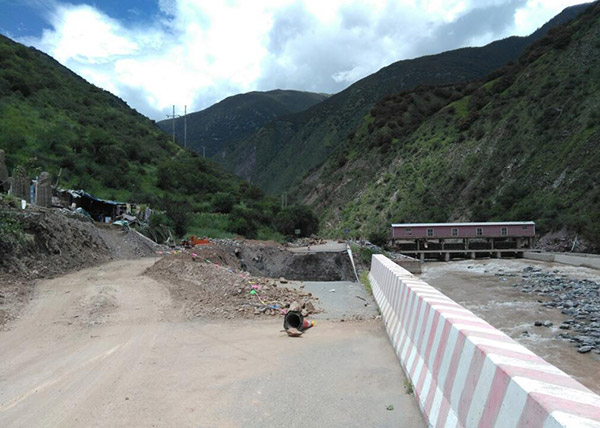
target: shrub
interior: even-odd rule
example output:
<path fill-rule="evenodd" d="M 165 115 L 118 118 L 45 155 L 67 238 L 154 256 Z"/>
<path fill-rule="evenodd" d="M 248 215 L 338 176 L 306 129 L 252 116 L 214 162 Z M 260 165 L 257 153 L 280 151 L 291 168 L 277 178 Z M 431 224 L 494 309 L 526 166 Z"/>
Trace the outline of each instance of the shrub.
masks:
<path fill-rule="evenodd" d="M 390 238 L 390 233 L 389 229 L 385 228 L 381 228 L 371 232 L 368 236 L 368 240 L 375 245 L 382 247 L 386 246 Z"/>
<path fill-rule="evenodd" d="M 310 208 L 304 205 L 295 205 L 282 209 L 275 218 L 275 226 L 278 231 L 284 235 L 289 236 L 294 236 L 297 229 L 301 230 L 299 236 L 309 236 L 318 232 L 318 219 Z"/>

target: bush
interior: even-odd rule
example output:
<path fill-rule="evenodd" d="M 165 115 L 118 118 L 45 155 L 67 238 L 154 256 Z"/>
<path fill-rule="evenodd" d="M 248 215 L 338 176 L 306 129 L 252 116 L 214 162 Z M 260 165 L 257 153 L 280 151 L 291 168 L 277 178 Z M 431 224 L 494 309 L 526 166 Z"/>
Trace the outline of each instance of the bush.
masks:
<path fill-rule="evenodd" d="M 212 198 L 212 204 L 214 212 L 220 213 L 227 214 L 231 212 L 235 204 L 236 200 L 234 196 L 229 193 L 219 192 L 214 194 Z"/>
<path fill-rule="evenodd" d="M 293 205 L 282 210 L 278 213 L 275 219 L 275 227 L 280 233 L 286 236 L 291 236 L 295 235 L 295 231 L 299 228 L 301 237 L 309 236 L 318 232 L 318 219 L 310 208 L 304 205 Z"/>
<path fill-rule="evenodd" d="M 382 247 L 386 246 L 390 238 L 390 233 L 389 229 L 385 228 L 380 229 L 372 232 L 368 235 L 368 240 L 375 245 Z"/>
<path fill-rule="evenodd" d="M 231 232 L 250 238 L 255 238 L 257 229 L 257 226 L 254 220 L 256 213 L 254 212 L 244 204 L 238 204 L 240 205 L 235 205 L 231 212 L 228 229 Z"/>
<path fill-rule="evenodd" d="M 15 245 L 22 243 L 25 239 L 25 234 L 21 223 L 7 212 L 0 211 L 0 250 L 10 248 Z"/>

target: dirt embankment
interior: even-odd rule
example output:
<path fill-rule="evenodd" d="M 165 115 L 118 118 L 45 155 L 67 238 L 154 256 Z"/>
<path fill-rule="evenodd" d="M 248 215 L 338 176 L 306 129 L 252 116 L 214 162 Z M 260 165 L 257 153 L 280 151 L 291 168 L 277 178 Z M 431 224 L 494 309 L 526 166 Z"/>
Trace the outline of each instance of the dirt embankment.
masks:
<path fill-rule="evenodd" d="M 251 317 L 264 315 L 271 316 L 281 314 L 296 301 L 307 316 L 318 311 L 318 299 L 303 291 L 303 285 L 298 291 L 284 286 L 289 281 L 325 281 L 346 280 L 354 278 L 350 261 L 346 253 L 292 253 L 285 248 L 275 243 L 252 241 L 212 240 L 210 245 L 196 247 L 164 257 L 148 269 L 145 274 L 164 283 L 169 290 L 173 299 L 181 304 L 186 318 L 228 318 Z"/>
<path fill-rule="evenodd" d="M 224 264 L 237 270 L 246 271 L 252 275 L 273 278 L 283 277 L 290 280 L 307 281 L 354 281 L 355 279 L 351 263 L 347 253 L 343 252 L 331 253 L 292 253 L 282 246 L 254 241 L 242 241 L 220 240 L 213 241 L 213 245 L 195 247 L 193 251 L 199 259 L 207 259 L 214 263 Z"/>
<path fill-rule="evenodd" d="M 114 227 L 96 224 L 84 217 L 65 210 L 30 208 L 21 211 L 4 206 L 0 207 L 3 221 L 11 226 L 12 233 L 0 242 L 0 326 L 13 319 L 20 309 L 29 299 L 35 280 L 53 277 L 84 268 L 101 264 L 111 260 L 135 258 L 153 254 L 158 248 L 132 230 L 126 232 Z"/>
<path fill-rule="evenodd" d="M 222 255 L 222 249 L 213 246 L 213 254 L 210 258 L 194 256 L 196 250 L 190 250 L 165 257 L 146 270 L 145 274 L 165 284 L 169 291 L 173 300 L 180 304 L 186 319 L 201 318 L 226 319 L 281 315 L 294 301 L 306 310 L 306 315 L 316 312 L 316 299 L 311 294 L 281 286 L 288 281 L 255 276 L 222 262 L 215 253 Z M 205 248 L 202 252 L 206 256 L 209 250 Z"/>

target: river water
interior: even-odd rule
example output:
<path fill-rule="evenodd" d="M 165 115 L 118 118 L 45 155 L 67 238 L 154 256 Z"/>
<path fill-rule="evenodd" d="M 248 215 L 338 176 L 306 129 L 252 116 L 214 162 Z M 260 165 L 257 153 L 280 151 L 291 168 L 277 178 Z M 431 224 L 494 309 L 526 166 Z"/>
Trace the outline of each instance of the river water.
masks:
<path fill-rule="evenodd" d="M 596 350 L 583 354 L 577 353 L 577 348 L 567 340 L 556 337 L 562 332 L 557 326 L 570 318 L 562 314 L 560 309 L 546 307 L 541 304 L 551 299 L 544 296 L 521 292 L 514 284 L 520 281 L 520 275 L 526 270 L 536 269 L 543 273 L 551 273 L 559 277 L 581 280 L 586 279 L 600 283 L 600 271 L 586 268 L 573 267 L 556 263 L 548 263 L 522 259 L 484 259 L 446 262 L 428 262 L 424 264 L 423 273 L 419 277 L 520 343 L 550 363 L 556 366 L 595 392 L 600 394 L 600 353 Z M 535 321 L 551 321 L 552 327 L 534 326 Z"/>

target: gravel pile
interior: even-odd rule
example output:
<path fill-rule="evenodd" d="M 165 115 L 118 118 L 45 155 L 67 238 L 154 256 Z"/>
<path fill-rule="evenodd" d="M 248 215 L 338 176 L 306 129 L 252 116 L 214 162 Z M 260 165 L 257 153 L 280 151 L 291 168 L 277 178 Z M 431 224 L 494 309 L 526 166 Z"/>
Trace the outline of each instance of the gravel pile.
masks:
<path fill-rule="evenodd" d="M 580 353 L 586 353 L 592 351 L 600 354 L 600 283 L 587 279 L 572 279 L 556 270 L 549 272 L 544 272 L 540 269 L 529 266 L 523 269 L 520 275 L 522 281 L 512 285 L 525 293 L 533 293 L 546 298 L 542 305 L 551 308 L 556 308 L 569 318 L 561 323 L 559 327 L 563 332 L 558 336 L 573 343 Z M 536 321 L 534 325 L 553 326 L 549 322 Z M 518 277 L 516 274 L 501 274 L 497 276 L 510 277 Z"/>
<path fill-rule="evenodd" d="M 296 301 L 300 310 L 304 309 L 307 315 L 317 312 L 316 303 L 317 298 L 308 293 L 281 286 L 289 282 L 284 278 L 275 279 L 255 276 L 227 264 L 228 257 L 222 257 L 226 254 L 217 248 L 212 248 L 212 256 L 207 255 L 211 248 L 204 248 L 201 257 L 199 249 L 189 250 L 182 253 L 170 255 L 160 260 L 147 270 L 146 274 L 166 284 L 174 300 L 182 305 L 186 318 L 190 319 L 197 318 L 222 319 L 247 318 L 282 315 Z"/>

